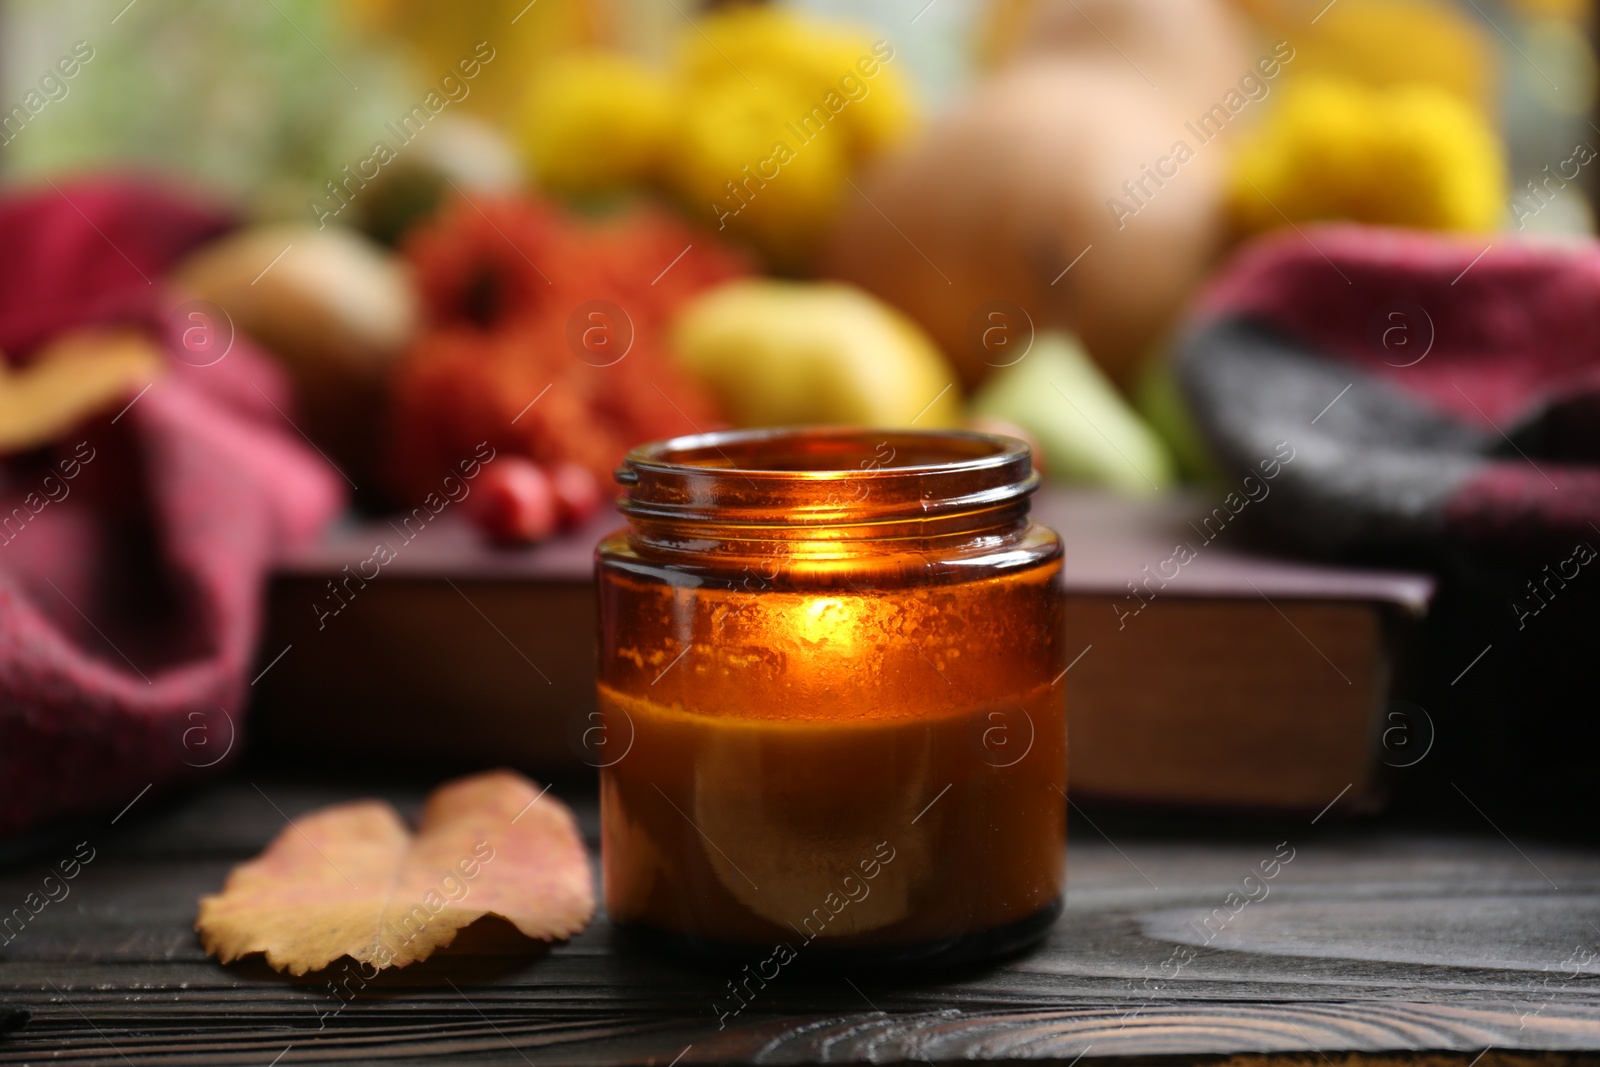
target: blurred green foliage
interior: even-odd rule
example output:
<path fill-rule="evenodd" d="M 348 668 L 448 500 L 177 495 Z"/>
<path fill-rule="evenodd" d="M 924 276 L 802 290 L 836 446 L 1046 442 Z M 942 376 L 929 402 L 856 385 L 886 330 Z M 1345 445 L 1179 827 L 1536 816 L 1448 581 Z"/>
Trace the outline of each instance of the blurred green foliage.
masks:
<path fill-rule="evenodd" d="M 79 40 L 93 46 L 95 58 L 67 83 L 67 94 L 49 102 L 0 152 L 0 166 L 9 180 L 117 167 L 177 176 L 192 185 L 233 197 L 250 211 L 269 216 L 304 216 L 307 203 L 342 166 L 365 154 L 386 123 L 409 106 L 416 91 L 401 58 L 364 45 L 337 25 L 337 7 L 322 0 L 138 0 L 126 6 L 128 0 L 8 0 L 0 47 L 0 106 L 9 113 Z"/>

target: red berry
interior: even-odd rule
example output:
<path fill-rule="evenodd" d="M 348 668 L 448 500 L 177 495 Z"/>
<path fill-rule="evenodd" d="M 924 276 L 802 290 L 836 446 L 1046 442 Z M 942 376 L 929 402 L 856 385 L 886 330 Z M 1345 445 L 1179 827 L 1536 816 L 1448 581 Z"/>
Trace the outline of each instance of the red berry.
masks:
<path fill-rule="evenodd" d="M 543 540 L 554 531 L 557 520 L 557 500 L 551 480 L 543 470 L 530 460 L 522 456 L 502 454 L 484 468 L 475 491 L 466 501 L 468 513 L 478 527 L 493 541 L 503 544 L 520 544 Z"/>
<path fill-rule="evenodd" d="M 599 509 L 602 503 L 601 490 L 594 476 L 587 468 L 569 461 L 561 461 L 549 471 L 558 513 L 562 527 L 576 527 L 592 517 Z"/>

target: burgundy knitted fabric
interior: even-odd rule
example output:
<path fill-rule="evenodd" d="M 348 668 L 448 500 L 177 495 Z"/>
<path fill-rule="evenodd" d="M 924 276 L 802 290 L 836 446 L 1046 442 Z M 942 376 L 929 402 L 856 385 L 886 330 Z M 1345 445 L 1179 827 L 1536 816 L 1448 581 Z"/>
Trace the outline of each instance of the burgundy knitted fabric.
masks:
<path fill-rule="evenodd" d="M 0 835 L 75 814 L 120 811 L 151 785 L 160 787 L 224 762 L 242 718 L 267 566 L 283 543 L 313 536 L 342 504 L 342 484 L 284 420 L 291 401 L 278 369 L 239 337 L 222 360 L 203 368 L 177 361 L 142 394 L 131 390 L 126 410 L 105 414 L 45 449 L 0 462 Z M 64 329 L 85 325 L 130 325 L 147 331 L 172 353 L 185 322 L 171 314 L 176 298 L 162 288 L 162 272 L 184 251 L 230 224 L 225 215 L 158 187 L 125 182 L 67 182 L 0 202 L 0 350 L 16 364 Z"/>
<path fill-rule="evenodd" d="M 1426 553 L 1451 544 L 1514 553 L 1569 549 L 1577 540 L 1600 540 L 1600 246 L 1519 243 L 1510 238 L 1462 238 L 1348 225 L 1280 231 L 1248 246 L 1227 265 L 1200 299 L 1179 349 L 1178 373 L 1201 430 L 1226 465 L 1244 473 L 1280 438 L 1299 450 L 1287 485 L 1298 506 L 1279 509 L 1286 530 L 1307 546 L 1333 550 L 1401 547 Z"/>

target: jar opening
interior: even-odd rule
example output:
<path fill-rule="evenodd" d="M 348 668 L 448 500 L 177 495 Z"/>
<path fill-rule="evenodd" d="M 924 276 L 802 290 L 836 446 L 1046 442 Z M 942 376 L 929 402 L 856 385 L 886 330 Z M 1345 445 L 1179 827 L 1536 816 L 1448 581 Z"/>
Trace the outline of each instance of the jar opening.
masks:
<path fill-rule="evenodd" d="M 681 437 L 632 449 L 615 475 L 626 490 L 619 506 L 629 517 L 710 521 L 744 525 L 847 525 L 881 523 L 1021 505 L 1039 484 L 1027 444 L 1017 439 L 970 431 L 879 430 L 829 426 L 730 431 Z"/>

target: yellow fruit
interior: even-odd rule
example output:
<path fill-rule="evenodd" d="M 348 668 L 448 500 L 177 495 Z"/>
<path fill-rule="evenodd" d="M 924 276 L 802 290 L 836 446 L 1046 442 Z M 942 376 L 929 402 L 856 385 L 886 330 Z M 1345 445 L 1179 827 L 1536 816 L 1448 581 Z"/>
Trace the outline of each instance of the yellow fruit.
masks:
<path fill-rule="evenodd" d="M 434 84 L 464 59 L 487 54 L 494 57 L 484 76 L 474 80 L 471 93 L 459 106 L 500 124 L 514 117 L 526 86 L 525 73 L 562 51 L 579 45 L 593 45 L 611 38 L 614 27 L 609 4 L 588 0 L 477 0 L 473 2 L 440 3 L 435 0 L 340 0 L 338 7 L 346 22 L 367 36 L 401 44 L 412 63 L 413 72 L 423 83 Z"/>
<path fill-rule="evenodd" d="M 752 241 L 779 264 L 794 265 L 805 260 L 845 190 L 847 170 L 839 131 L 824 126 L 818 131 L 794 121 L 804 114 L 804 98 L 774 80 L 762 91 L 753 90 L 736 78 L 725 78 L 690 89 L 673 169 L 676 184 L 692 215 L 727 235 Z"/>
<path fill-rule="evenodd" d="M 726 412 L 742 427 L 836 422 L 872 426 L 953 427 L 961 422 L 961 404 L 956 375 L 933 344 L 909 319 L 858 289 L 841 284 L 749 279 L 725 284 L 690 303 L 673 325 L 673 348 L 680 366 L 712 390 Z"/>
<path fill-rule="evenodd" d="M 801 17 L 776 6 L 730 6 L 700 21 L 700 33 L 685 34 L 678 62 L 684 77 L 695 85 L 735 78 L 754 92 L 763 93 L 773 88 L 798 95 L 800 106 L 783 118 L 795 122 L 817 108 L 844 133 L 842 149 L 853 161 L 877 152 L 897 140 L 909 124 L 911 107 L 905 81 L 896 65 L 894 48 L 886 41 L 877 40 L 865 29 Z"/>
<path fill-rule="evenodd" d="M 530 86 L 519 122 L 519 142 L 530 169 L 542 187 L 563 193 L 586 193 L 611 190 L 648 181 L 658 172 L 673 134 L 680 103 L 675 84 L 642 63 L 619 53 L 588 51 L 561 56 L 544 64 Z"/>
<path fill-rule="evenodd" d="M 1577 23 L 1593 18 L 1594 10 L 1593 0 L 1512 0 L 1510 5 L 1526 18 L 1556 18 Z"/>
<path fill-rule="evenodd" d="M 1503 218 L 1507 195 L 1503 151 L 1493 131 L 1478 113 L 1441 89 L 1422 84 L 1373 89 L 1351 82 L 1315 77 L 1287 84 L 1278 107 L 1241 147 L 1235 159 L 1232 195 L 1237 220 L 1245 230 L 1264 230 L 1289 220 L 1348 219 L 1369 223 L 1458 231 L 1485 231 L 1495 228 Z"/>
<path fill-rule="evenodd" d="M 1490 115 L 1497 104 L 1499 41 L 1466 5 L 1443 0 L 1341 0 L 1320 10 L 1314 23 L 1308 23 L 1307 6 L 1302 0 L 1238 0 L 1239 4 L 1256 16 L 1271 39 L 1288 39 L 1295 48 L 1294 74 L 1348 79 L 1376 88 L 1417 82 L 1435 86 L 1483 114 Z"/>

